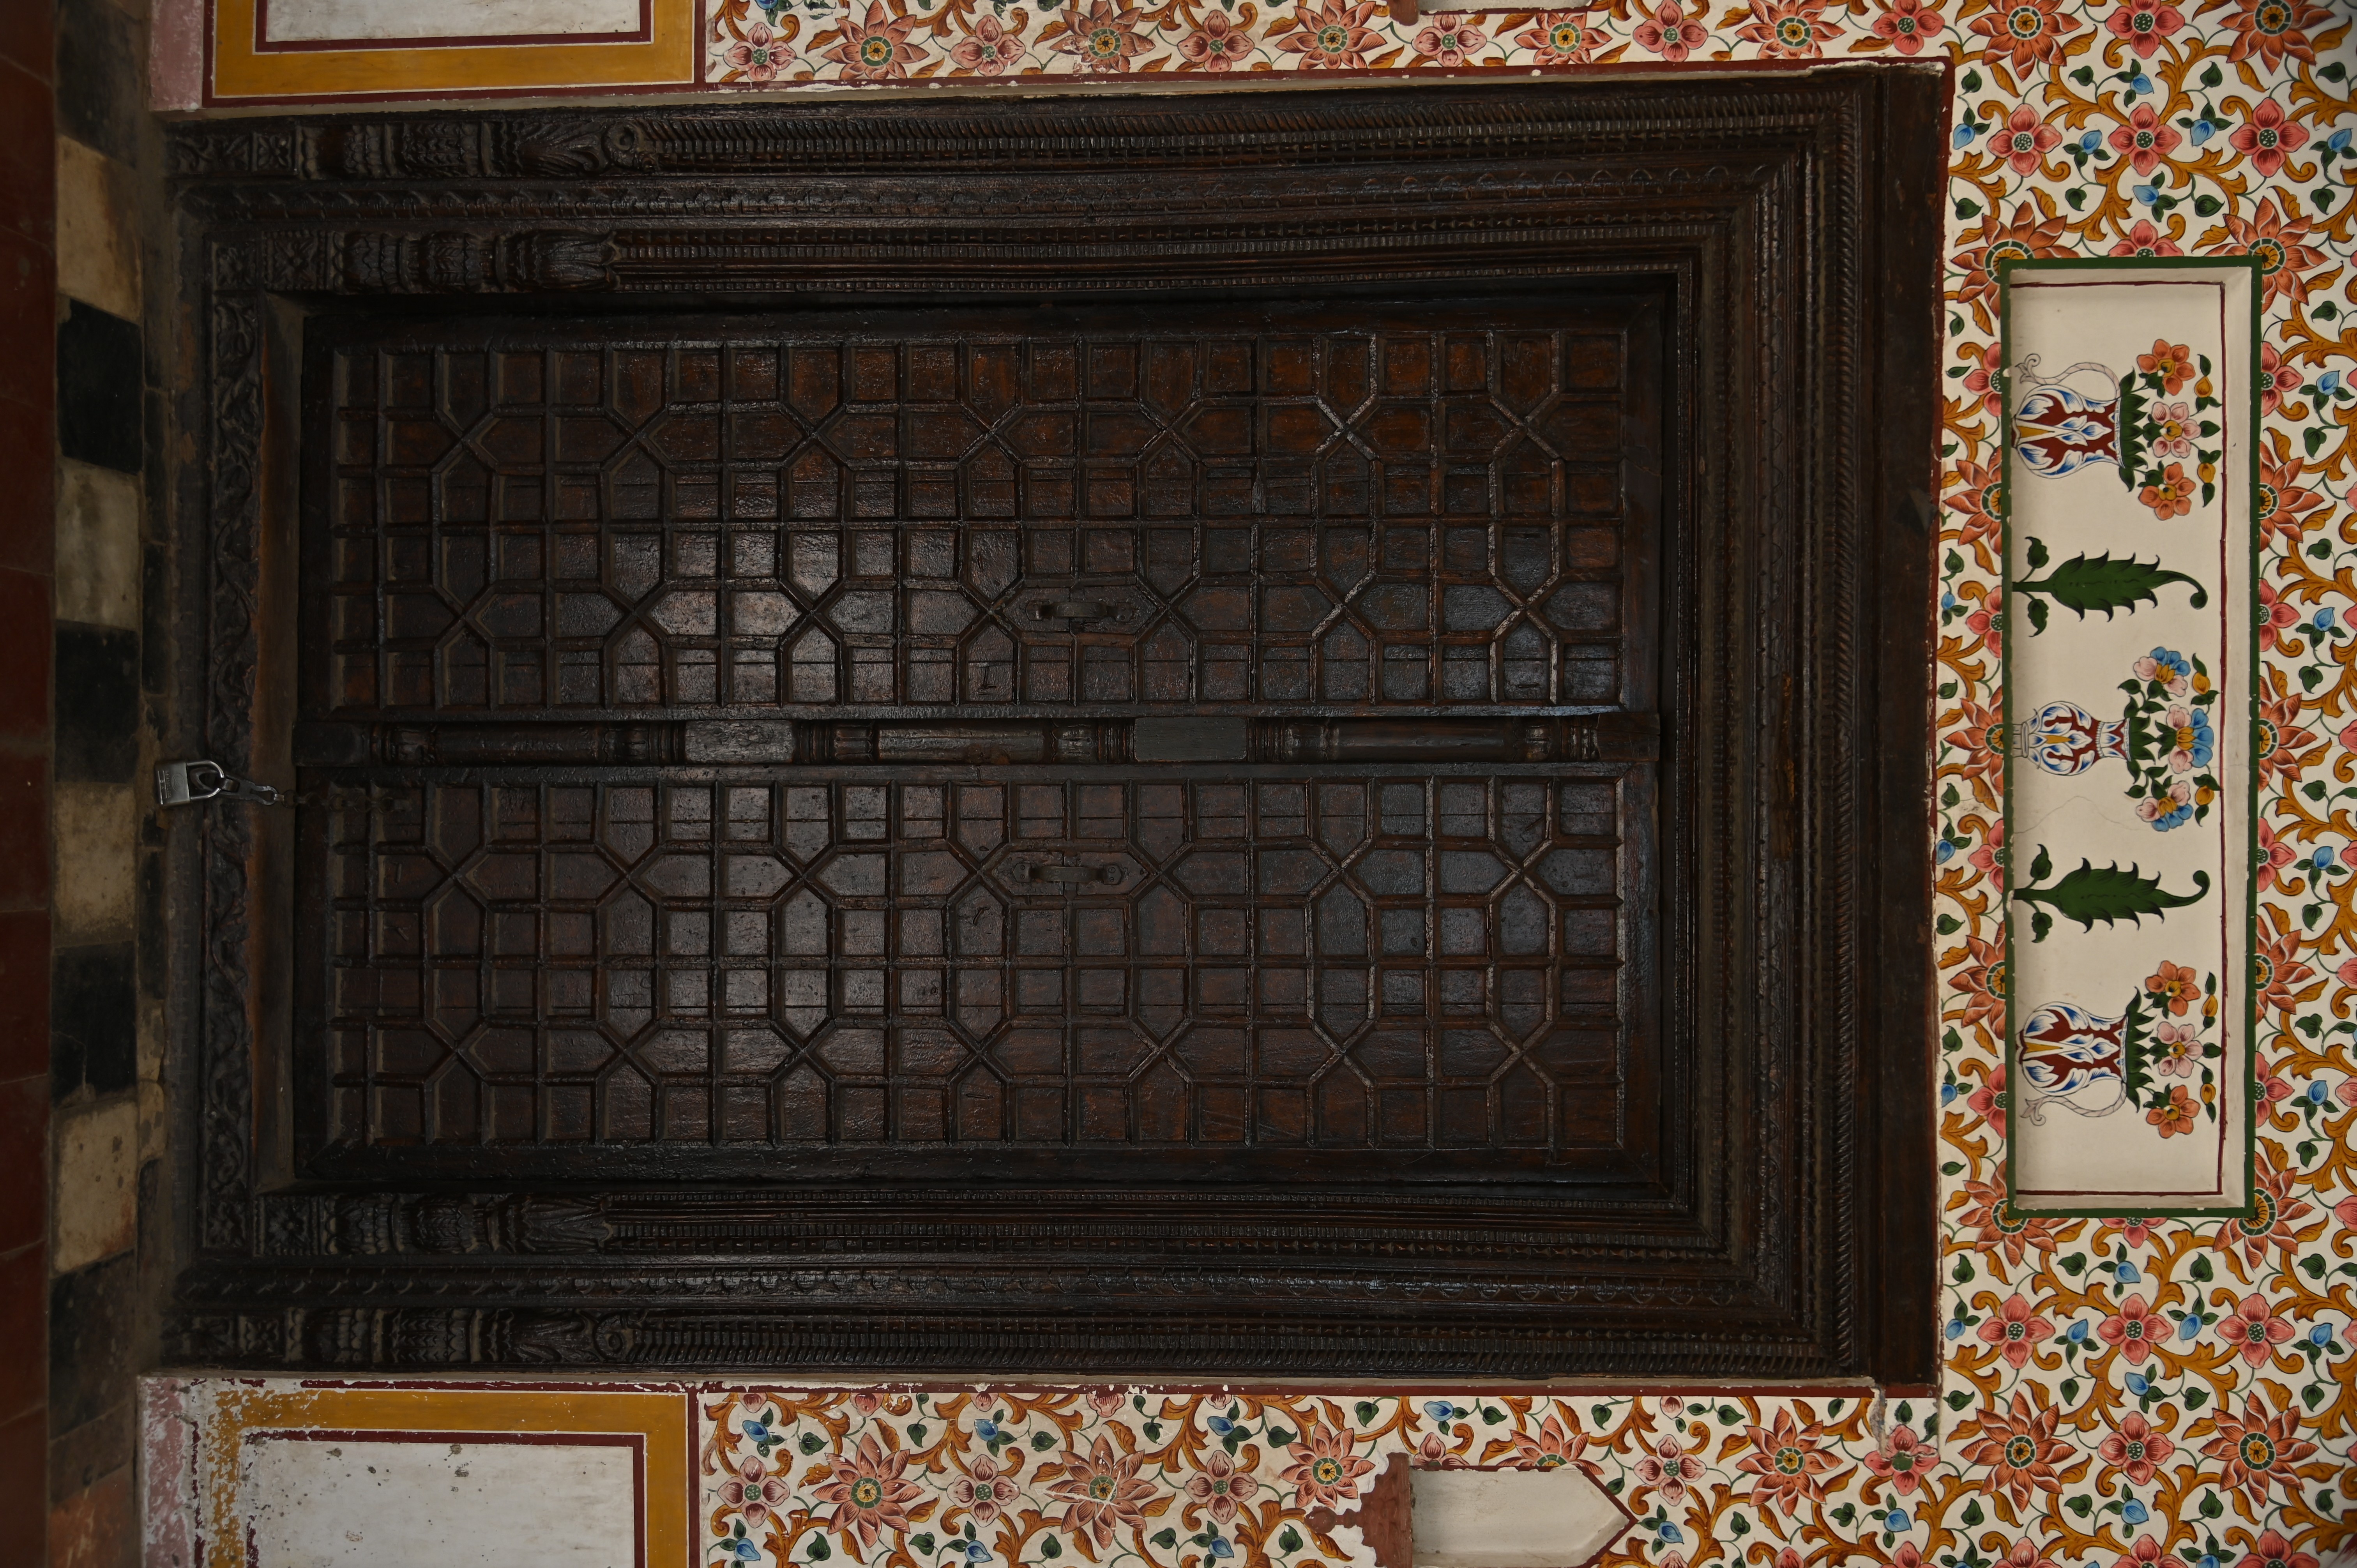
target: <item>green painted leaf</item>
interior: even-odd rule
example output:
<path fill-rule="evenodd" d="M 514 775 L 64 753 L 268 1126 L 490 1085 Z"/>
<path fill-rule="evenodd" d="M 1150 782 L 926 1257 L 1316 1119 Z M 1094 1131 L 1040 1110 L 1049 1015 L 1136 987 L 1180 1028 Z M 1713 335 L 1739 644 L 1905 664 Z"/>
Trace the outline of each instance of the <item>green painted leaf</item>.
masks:
<path fill-rule="evenodd" d="M 2055 914 L 2076 922 L 2088 931 L 2098 919 L 2110 926 L 2124 918 L 2139 926 L 2144 916 L 2164 916 L 2167 909 L 2191 905 L 2205 897 L 2212 885 L 2208 874 L 2198 870 L 2192 874 L 2197 891 L 2187 895 L 2172 894 L 2162 888 L 2159 876 L 2144 877 L 2136 865 L 2123 870 L 2114 864 L 2099 869 L 2083 857 L 2081 865 L 2050 886 L 2025 886 L 2013 890 L 2017 900 L 2050 907 Z M 2033 867 L 2033 881 L 2044 881 Z"/>
<path fill-rule="evenodd" d="M 1152 1544 L 1166 1549 L 1175 1546 L 1177 1540 L 1176 1530 L 1172 1529 L 1164 1529 L 1150 1539 Z"/>
<path fill-rule="evenodd" d="M 1062 1553 L 1062 1549 L 1057 1538 L 1052 1535 L 1042 1536 L 1040 1549 L 1043 1559 L 1052 1560 L 1060 1558 Z"/>
<path fill-rule="evenodd" d="M 2049 607 L 2042 598 L 2031 598 L 2026 606 L 2026 614 L 2032 628 L 2032 636 L 2040 634 L 2047 628 Z"/>
<path fill-rule="evenodd" d="M 2043 881 L 2051 874 L 2051 860 L 2046 846 L 2040 844 L 2029 869 L 2029 879 L 2033 884 Z"/>
<path fill-rule="evenodd" d="M 929 1532 L 922 1532 L 910 1537 L 911 1545 L 920 1553 L 930 1555 L 936 1550 L 937 1543 L 935 1536 Z"/>
<path fill-rule="evenodd" d="M 1355 1412 L 1359 1424 L 1365 1425 L 1371 1423 L 1378 1413 L 1379 1407 L 1372 1401 L 1359 1401 L 1355 1406 Z"/>
<path fill-rule="evenodd" d="M 1303 1544 L 1303 1539 L 1294 1528 L 1287 1526 L 1279 1537 L 1277 1543 L 1279 1551 L 1289 1553 L 1300 1550 Z"/>
<path fill-rule="evenodd" d="M 2166 583 L 2182 583 L 2193 588 L 2189 606 L 2198 610 L 2207 605 L 2207 591 L 2196 578 L 2160 567 L 2158 558 L 2147 564 L 2132 556 L 2115 561 L 2106 553 L 2092 557 L 2081 553 L 2057 566 L 2046 576 L 2015 583 L 2016 593 L 2050 596 L 2055 603 L 2076 613 L 2083 620 L 2090 611 L 2100 610 L 2110 619 L 2121 609 L 2132 610 L 2139 602 L 2158 603 L 2157 590 Z M 2031 619 L 2042 630 L 2044 618 L 2035 612 L 2040 607 L 2033 602 Z"/>

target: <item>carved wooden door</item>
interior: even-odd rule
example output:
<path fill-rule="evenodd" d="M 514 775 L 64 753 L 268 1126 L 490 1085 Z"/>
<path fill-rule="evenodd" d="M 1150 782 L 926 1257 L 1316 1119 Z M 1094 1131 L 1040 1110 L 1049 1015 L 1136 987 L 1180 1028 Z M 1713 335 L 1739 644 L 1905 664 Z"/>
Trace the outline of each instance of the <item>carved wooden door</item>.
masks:
<path fill-rule="evenodd" d="M 208 596 L 187 679 L 206 757 L 300 796 L 295 813 L 227 803 L 175 816 L 175 900 L 204 916 L 177 961 L 171 1075 L 194 1087 L 178 1161 L 189 1226 L 171 1311 L 176 1356 L 210 1366 L 958 1369 L 1078 1373 L 1932 1377 L 1938 1346 L 1930 881 L 1931 537 L 1945 90 L 1934 70 L 1852 66 L 1798 73 L 1362 90 L 317 115 L 175 126 L 186 320 L 201 326 L 201 367 L 178 407 L 207 445 L 175 500 Z"/>
<path fill-rule="evenodd" d="M 1160 304 L 1117 311 L 812 312 L 711 319 L 313 328 L 301 679 L 307 914 L 299 921 L 298 1147 L 319 1176 L 1000 1179 L 1048 1174 L 1088 1186 L 1299 1181 L 1407 1185 L 1540 1173 L 1645 1181 L 1657 1139 L 1654 935 L 1663 309 L 1650 295 Z"/>

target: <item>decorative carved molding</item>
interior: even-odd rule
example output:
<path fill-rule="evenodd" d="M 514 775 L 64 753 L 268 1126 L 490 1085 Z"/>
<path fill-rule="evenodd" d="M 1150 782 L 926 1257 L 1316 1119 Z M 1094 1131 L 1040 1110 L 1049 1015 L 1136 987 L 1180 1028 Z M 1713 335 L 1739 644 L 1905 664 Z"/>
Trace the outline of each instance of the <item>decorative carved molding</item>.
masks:
<path fill-rule="evenodd" d="M 603 291 L 761 304 L 787 295 L 1089 297 L 1160 287 L 1464 286 L 1644 274 L 1674 292 L 1689 448 L 1709 459 L 1676 477 L 1727 568 L 1672 561 L 1664 595 L 1708 591 L 1663 700 L 1691 792 L 1738 814 L 1749 859 L 1675 859 L 1701 915 L 1663 972 L 1674 1028 L 1725 1050 L 1677 1092 L 1737 1093 L 1732 1117 L 1664 1128 L 1651 1203 L 1676 1232 L 1562 1220 L 1556 1193 L 1143 1195 L 1080 1185 L 991 1202 L 849 1180 L 749 1199 L 683 1159 L 657 1190 L 607 1190 L 591 1164 L 567 1187 L 532 1187 L 471 1152 L 256 1196 L 255 1129 L 253 933 L 287 924 L 280 894 L 249 886 L 255 837 L 239 811 L 216 811 L 206 831 L 200 1137 L 189 1154 L 201 1252 L 180 1278 L 177 1352 L 188 1360 L 329 1368 L 815 1364 L 1139 1369 L 1928 1377 L 1933 1353 L 1932 1219 L 1926 1064 L 1871 1043 L 1926 1038 L 1929 886 L 1919 865 L 1927 653 L 1913 614 L 1932 548 L 1904 500 L 1931 468 L 1937 75 L 1840 69 L 1761 79 L 1156 99 L 218 121 L 174 128 L 171 157 L 208 261 L 189 304 L 210 331 L 209 739 L 225 765 L 250 757 L 261 641 L 259 456 L 266 295 L 360 309 L 382 295 L 551 298 Z M 404 767 L 445 762 L 431 734 L 367 743 Z M 615 727 L 597 755 L 669 746 Z M 1713 1167 L 1721 1139 L 1747 1152 L 1740 1170 Z M 1301 756 L 1340 744 L 1304 730 Z"/>

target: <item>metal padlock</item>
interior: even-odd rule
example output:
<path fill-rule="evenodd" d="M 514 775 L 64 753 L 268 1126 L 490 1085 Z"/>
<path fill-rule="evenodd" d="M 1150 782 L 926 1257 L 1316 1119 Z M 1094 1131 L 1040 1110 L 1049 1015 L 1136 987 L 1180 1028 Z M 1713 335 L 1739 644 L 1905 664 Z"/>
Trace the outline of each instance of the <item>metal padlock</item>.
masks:
<path fill-rule="evenodd" d="M 217 763 L 205 759 L 158 764 L 156 776 L 157 803 L 165 807 L 201 803 L 212 800 L 234 800 L 264 806 L 292 805 L 292 800 L 277 789 L 233 775 Z"/>

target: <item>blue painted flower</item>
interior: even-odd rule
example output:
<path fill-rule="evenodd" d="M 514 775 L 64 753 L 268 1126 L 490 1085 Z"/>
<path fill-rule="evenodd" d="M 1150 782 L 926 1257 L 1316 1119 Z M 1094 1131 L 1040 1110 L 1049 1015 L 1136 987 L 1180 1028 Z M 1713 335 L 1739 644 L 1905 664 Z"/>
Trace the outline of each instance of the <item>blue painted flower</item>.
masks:
<path fill-rule="evenodd" d="M 2317 383 L 2319 392 L 2330 394 L 2337 389 L 2341 380 L 2341 373 L 2336 371 L 2327 372 L 2319 377 Z"/>
<path fill-rule="evenodd" d="M 2317 1348 L 2322 1348 L 2330 1343 L 2332 1337 L 2332 1327 L 2328 1324 L 2319 1323 L 2311 1328 L 2309 1337 Z"/>
<path fill-rule="evenodd" d="M 2149 1391 L 2150 1385 L 2147 1378 L 2140 1373 L 2131 1372 L 2125 1378 L 2125 1386 L 2131 1394 L 2140 1398 Z"/>
<path fill-rule="evenodd" d="M 970 1563 L 979 1563 L 988 1561 L 990 1556 L 989 1550 L 979 1541 L 965 1541 L 963 1545 L 963 1559 Z"/>
<path fill-rule="evenodd" d="M 2186 688 L 2176 686 L 2177 682 L 2189 681 L 2192 672 L 2190 661 L 2180 652 L 2162 647 L 2155 647 L 2147 658 L 2152 668 L 2148 671 L 2144 668 L 2147 660 L 2137 660 L 2136 672 L 2142 680 L 2158 682 L 2180 695 Z"/>
<path fill-rule="evenodd" d="M 742 1423 L 741 1430 L 745 1437 L 757 1444 L 774 1443 L 780 1440 L 780 1434 L 773 1430 L 766 1420 L 748 1418 Z"/>
<path fill-rule="evenodd" d="M 2319 872 L 2328 871 L 2338 863 L 2337 852 L 2330 845 L 2319 845 L 2313 853 L 2310 858 L 2314 868 Z"/>
<path fill-rule="evenodd" d="M 2103 136 L 2101 131 L 2090 130 L 2083 134 L 2078 144 L 2083 152 L 2093 153 L 2102 145 Z"/>
<path fill-rule="evenodd" d="M 2117 1283 L 2139 1283 L 2142 1277 L 2140 1272 L 2133 1262 L 2124 1261 L 2115 1265 L 2115 1275 Z"/>
<path fill-rule="evenodd" d="M 1214 1535 L 1206 1544 L 1206 1550 L 1209 1555 L 1215 1559 L 1228 1559 L 1234 1555 L 1232 1547 L 1229 1541 L 1222 1537 Z"/>
<path fill-rule="evenodd" d="M 2327 1098 L 2328 1089 L 2323 1080 L 2319 1079 L 2310 1081 L 2307 1090 L 2307 1098 L 2313 1104 L 2321 1105 Z"/>
<path fill-rule="evenodd" d="M 1953 841 L 1943 836 L 1935 846 L 1935 864 L 1945 865 L 1953 855 L 1957 847 Z"/>
<path fill-rule="evenodd" d="M 2088 1320 L 2082 1319 L 2072 1322 L 2068 1334 L 2068 1339 L 2073 1343 L 2084 1343 L 2088 1337 L 2091 1326 Z"/>
<path fill-rule="evenodd" d="M 1953 148 L 1961 149 L 1969 144 L 1978 133 L 1980 127 L 1969 119 L 1961 122 L 1955 126 L 1953 135 Z"/>
<path fill-rule="evenodd" d="M 1945 1329 L 1945 1337 L 1952 1341 L 1961 1337 L 1966 1326 L 1962 1318 L 1951 1319 Z"/>
<path fill-rule="evenodd" d="M 2150 1517 L 2148 1509 L 2140 1502 L 2131 1497 L 2124 1500 L 2122 1517 L 2125 1523 L 2134 1525 L 2146 1522 Z"/>
<path fill-rule="evenodd" d="M 2157 201 L 2157 191 L 2153 185 L 2140 185 L 2133 188 L 2132 194 L 2137 202 L 2149 206 Z"/>
<path fill-rule="evenodd" d="M 1892 1533 L 1904 1533 L 1911 1529 L 1912 1523 L 1910 1517 L 1904 1509 L 1893 1508 L 1884 1520 L 1885 1530 Z"/>
<path fill-rule="evenodd" d="M 984 1418 L 976 1421 L 974 1428 L 975 1435 L 987 1443 L 1001 1436 L 1001 1429 L 994 1420 Z"/>
<path fill-rule="evenodd" d="M 1207 1418 L 1207 1427 L 1215 1435 L 1224 1436 L 1234 1430 L 1234 1423 L 1226 1417 L 1214 1415 Z"/>
<path fill-rule="evenodd" d="M 2352 133 L 2351 129 L 2344 128 L 2337 132 L 2329 139 L 2328 145 L 2337 152 L 2346 152 L 2352 139 Z"/>
<path fill-rule="evenodd" d="M 2169 763 L 2174 771 L 2183 772 L 2209 766 L 2215 756 L 2215 734 L 2207 710 L 2173 707 L 2165 717 L 2170 731 L 2163 736 L 2163 744 L 2170 749 Z"/>
<path fill-rule="evenodd" d="M 1658 1534 L 1658 1540 L 1663 1543 L 1674 1544 L 1682 1543 L 1684 1540 L 1682 1530 L 1675 1523 L 1664 1521 L 1661 1526 Z"/>
<path fill-rule="evenodd" d="M 2154 91 L 2153 83 L 2147 75 L 2139 74 L 2131 84 L 2133 90 L 2141 94 L 2149 94 Z"/>
<path fill-rule="evenodd" d="M 2180 1320 L 2178 1335 L 2179 1338 L 2189 1341 L 2197 1338 L 2203 1326 L 2202 1320 L 2199 1316 L 2190 1313 Z"/>
<path fill-rule="evenodd" d="M 2329 630 L 2334 624 L 2336 617 L 2334 612 L 2330 607 L 2318 609 L 2312 618 L 2312 623 L 2319 632 Z"/>
<path fill-rule="evenodd" d="M 741 1538 L 721 1543 L 719 1551 L 723 1560 L 743 1563 L 755 1563 L 760 1560 L 761 1552 L 759 1547 L 749 1540 Z"/>
<path fill-rule="evenodd" d="M 2190 138 L 2192 145 L 2199 147 L 2217 133 L 2219 126 L 2204 118 L 2196 122 L 2190 133 Z"/>
<path fill-rule="evenodd" d="M 1956 1085 L 1952 1082 L 1943 1084 L 1941 1090 L 1941 1101 L 1943 1107 L 1953 1102 L 1957 1096 L 1958 1090 Z"/>
<path fill-rule="evenodd" d="M 1452 1418 L 1456 1412 L 1454 1407 L 1447 1402 L 1433 1401 L 1426 1402 L 1424 1408 L 1428 1417 L 1437 1422 L 1445 1422 Z"/>

